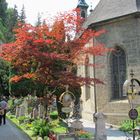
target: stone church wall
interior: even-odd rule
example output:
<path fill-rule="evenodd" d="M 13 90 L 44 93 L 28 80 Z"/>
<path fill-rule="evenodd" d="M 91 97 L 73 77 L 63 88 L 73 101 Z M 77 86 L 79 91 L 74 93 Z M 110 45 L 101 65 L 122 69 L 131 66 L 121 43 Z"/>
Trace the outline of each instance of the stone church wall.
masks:
<path fill-rule="evenodd" d="M 95 39 L 100 42 L 101 42 L 106 45 L 105 46 L 109 48 L 113 48 L 116 46 L 122 47 L 125 52 L 126 56 L 127 75 L 127 78 L 130 77 L 130 71 L 132 68 L 136 77 L 136 78 L 140 80 L 140 18 L 138 18 L 132 15 L 130 15 L 130 16 L 118 19 L 115 19 L 111 21 L 109 21 L 105 23 L 101 23 L 97 25 L 95 25 L 95 30 L 104 29 L 107 31 L 104 35 L 102 35 L 98 38 Z M 111 90 L 111 83 L 110 64 L 109 66 L 110 60 L 110 53 L 100 57 L 96 56 L 95 58 L 96 62 L 96 64 L 103 64 L 103 68 L 96 68 L 96 78 L 98 78 L 104 81 L 104 85 L 96 85 L 97 102 L 98 110 L 103 112 L 106 114 L 108 119 L 110 123 L 117 123 L 121 120 L 127 117 L 129 107 L 126 97 L 124 100 L 116 101 L 111 100 L 112 95 Z M 85 91 L 83 86 L 83 95 L 82 94 L 83 106 L 82 113 L 83 117 L 87 118 L 90 120 L 92 119 L 94 111 L 94 88 L 92 87 L 90 91 L 91 98 L 90 99 L 86 101 L 84 97 L 84 95 Z M 90 70 L 93 72 L 93 69 Z"/>

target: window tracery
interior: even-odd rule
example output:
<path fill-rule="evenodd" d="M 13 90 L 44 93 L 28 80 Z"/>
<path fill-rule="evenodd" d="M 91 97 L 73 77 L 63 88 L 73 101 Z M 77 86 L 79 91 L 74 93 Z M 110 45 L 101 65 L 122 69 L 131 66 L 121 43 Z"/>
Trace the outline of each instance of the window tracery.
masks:
<path fill-rule="evenodd" d="M 116 48 L 115 46 L 115 50 L 112 51 L 111 56 L 111 82 L 112 95 L 112 99 L 119 99 L 123 97 L 123 83 L 125 82 L 126 76 L 126 57 L 125 53 L 123 49 L 117 46 Z"/>

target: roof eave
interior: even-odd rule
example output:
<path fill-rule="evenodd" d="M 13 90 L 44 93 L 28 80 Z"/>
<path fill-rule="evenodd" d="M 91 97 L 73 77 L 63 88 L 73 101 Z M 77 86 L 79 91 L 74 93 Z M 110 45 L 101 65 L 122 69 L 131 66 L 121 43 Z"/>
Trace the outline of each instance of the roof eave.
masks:
<path fill-rule="evenodd" d="M 109 19 L 104 20 L 95 22 L 92 23 L 87 26 L 89 28 L 93 28 L 93 27 L 98 25 L 99 24 L 108 22 L 115 19 L 121 18 L 132 15 L 135 15 L 140 17 L 140 11 L 139 11 L 125 15 L 120 16 L 111 18 Z M 138 14 L 139 14 L 139 15 L 138 16 Z"/>

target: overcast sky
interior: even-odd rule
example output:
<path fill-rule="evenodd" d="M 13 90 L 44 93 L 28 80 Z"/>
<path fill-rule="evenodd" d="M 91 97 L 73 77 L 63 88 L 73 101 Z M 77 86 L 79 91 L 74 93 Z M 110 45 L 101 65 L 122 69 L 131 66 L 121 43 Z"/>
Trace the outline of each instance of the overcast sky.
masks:
<path fill-rule="evenodd" d="M 22 9 L 22 5 L 24 4 L 26 17 L 27 17 L 27 22 L 28 22 L 32 24 L 34 24 L 37 20 L 37 16 L 39 12 L 43 18 L 46 18 L 48 14 L 49 15 L 53 15 L 57 13 L 57 12 L 70 10 L 76 7 L 78 2 L 78 0 L 6 0 L 8 4 L 8 7 L 14 7 L 15 3 L 17 5 L 19 13 L 20 13 L 21 9 Z M 89 6 L 92 4 L 93 9 L 97 4 L 99 1 L 100 0 L 85 0 Z"/>

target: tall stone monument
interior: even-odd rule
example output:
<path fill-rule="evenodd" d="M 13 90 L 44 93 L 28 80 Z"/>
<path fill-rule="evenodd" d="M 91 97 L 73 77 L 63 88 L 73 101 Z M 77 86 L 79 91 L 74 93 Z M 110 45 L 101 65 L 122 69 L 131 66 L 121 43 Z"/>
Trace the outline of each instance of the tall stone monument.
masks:
<path fill-rule="evenodd" d="M 101 112 L 99 112 L 94 115 L 94 116 L 96 120 L 95 123 L 95 128 L 96 126 L 95 131 L 95 140 L 107 140 L 107 137 L 105 125 L 105 115 Z"/>

